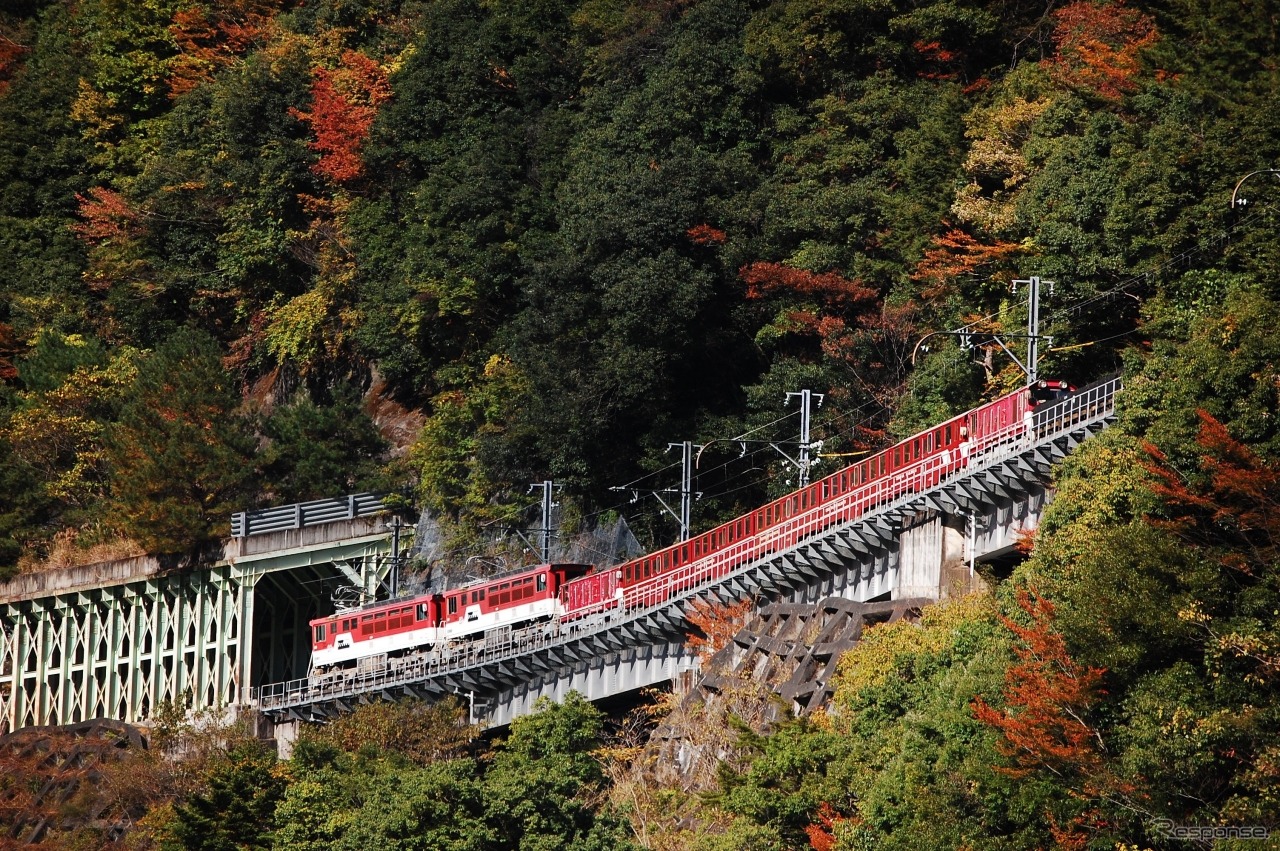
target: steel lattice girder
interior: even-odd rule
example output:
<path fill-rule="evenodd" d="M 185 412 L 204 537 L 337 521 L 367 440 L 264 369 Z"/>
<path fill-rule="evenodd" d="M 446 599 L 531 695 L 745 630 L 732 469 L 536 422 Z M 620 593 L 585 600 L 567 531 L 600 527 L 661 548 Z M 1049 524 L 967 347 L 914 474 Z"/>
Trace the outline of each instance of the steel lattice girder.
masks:
<path fill-rule="evenodd" d="M 0 603 L 0 730 L 7 732 L 23 727 L 68 724 L 102 717 L 133 723 L 145 721 L 164 703 L 195 710 L 247 703 L 254 652 L 253 622 L 256 585 L 265 575 L 323 561 L 322 548 L 251 559 L 242 564 L 218 564 Z M 339 543 L 337 553 L 346 559 L 358 550 L 376 553 L 386 549 L 381 538 L 373 541 Z M 335 565 L 340 576 L 351 572 Z"/>
<path fill-rule="evenodd" d="M 134 723 L 148 718 L 162 702 L 200 707 L 225 705 L 241 699 L 240 686 L 247 682 L 248 653 L 245 644 L 245 625 L 253 590 L 225 567 L 170 574 L 99 588 L 74 591 L 0 605 L 6 677 L 0 678 L 5 728 L 72 723 L 103 717 Z"/>

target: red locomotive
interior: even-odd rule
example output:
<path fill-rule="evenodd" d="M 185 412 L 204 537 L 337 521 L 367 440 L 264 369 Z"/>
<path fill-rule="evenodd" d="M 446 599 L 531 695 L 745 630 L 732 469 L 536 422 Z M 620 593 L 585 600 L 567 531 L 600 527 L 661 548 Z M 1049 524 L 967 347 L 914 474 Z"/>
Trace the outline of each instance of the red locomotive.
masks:
<path fill-rule="evenodd" d="M 336 667 L 353 667 L 358 661 L 433 652 L 492 630 L 542 624 L 551 629 L 571 627 L 588 618 L 613 615 L 662 604 L 681 591 L 722 576 L 744 563 L 793 546 L 824 528 L 850 521 L 867 511 L 932 486 L 995 447 L 1026 439 L 1040 427 L 1034 412 L 1069 397 L 1076 389 L 1064 381 L 1044 380 L 955 417 L 749 513 L 692 538 L 601 572 L 588 565 L 542 564 L 439 593 L 399 599 L 311 621 L 313 640 L 312 671 L 317 674 Z"/>

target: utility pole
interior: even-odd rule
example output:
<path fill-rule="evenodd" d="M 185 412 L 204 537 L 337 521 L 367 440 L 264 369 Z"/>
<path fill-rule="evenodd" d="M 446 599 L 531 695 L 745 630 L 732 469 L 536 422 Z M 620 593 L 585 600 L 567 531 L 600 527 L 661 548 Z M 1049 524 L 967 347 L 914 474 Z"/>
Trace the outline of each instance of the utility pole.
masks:
<path fill-rule="evenodd" d="M 668 488 L 661 492 L 654 490 L 649 492 L 669 515 L 680 524 L 680 541 L 689 540 L 691 524 L 691 504 L 694 498 L 701 498 L 702 493 L 693 491 L 693 470 L 696 458 L 695 450 L 702 450 L 706 445 L 696 445 L 688 440 L 681 443 L 670 443 L 667 448 L 669 452 L 671 448 L 680 447 L 682 451 L 682 472 L 680 489 L 680 509 L 678 513 L 662 498 L 662 493 L 674 492 L 674 488 Z M 630 485 L 610 487 L 614 491 L 630 491 L 633 504 L 639 499 L 640 491 Z"/>
<path fill-rule="evenodd" d="M 1023 370 L 1027 373 L 1028 386 L 1034 385 L 1037 380 L 1037 369 L 1039 338 L 1039 304 L 1041 283 L 1048 285 L 1050 296 L 1053 292 L 1054 281 L 1043 281 L 1037 276 L 1032 276 L 1028 279 L 1016 279 L 1011 282 L 1013 292 L 1016 293 L 1019 284 L 1027 284 L 1029 288 L 1029 295 L 1028 304 L 1029 308 L 1027 340 L 1027 360 Z"/>
<path fill-rule="evenodd" d="M 690 441 L 684 441 L 680 444 L 670 443 L 667 450 L 680 445 L 682 452 L 682 475 L 680 491 L 680 513 L 678 518 L 680 525 L 680 541 L 688 540 L 690 535 L 691 505 L 693 495 L 692 486 L 692 475 L 694 455 L 694 444 Z"/>
<path fill-rule="evenodd" d="M 817 397 L 819 407 L 824 399 L 824 394 L 815 394 L 806 389 L 798 392 L 787 392 L 788 402 L 792 396 L 799 396 L 801 401 L 801 434 L 800 438 L 798 466 L 799 470 L 799 487 L 803 489 L 809 482 L 809 475 L 811 466 L 810 455 L 810 429 L 813 397 Z"/>
<path fill-rule="evenodd" d="M 553 491 L 555 487 L 553 480 L 545 480 L 540 483 L 534 483 L 530 485 L 530 491 L 536 488 L 541 488 L 542 494 L 541 527 L 539 531 L 539 558 L 542 563 L 550 562 L 550 549 L 552 529 L 552 510 L 556 505 L 553 501 Z"/>

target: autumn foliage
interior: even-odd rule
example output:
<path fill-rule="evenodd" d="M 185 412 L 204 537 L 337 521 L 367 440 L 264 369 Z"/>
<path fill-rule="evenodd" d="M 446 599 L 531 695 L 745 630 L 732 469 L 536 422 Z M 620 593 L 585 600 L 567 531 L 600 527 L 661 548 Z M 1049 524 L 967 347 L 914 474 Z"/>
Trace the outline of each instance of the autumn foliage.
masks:
<path fill-rule="evenodd" d="M 94 244 L 136 235 L 142 215 L 119 193 L 104 187 L 95 187 L 89 190 L 88 196 L 75 194 L 79 205 L 80 220 L 71 225 L 71 229 L 87 243 Z"/>
<path fill-rule="evenodd" d="M 694 244 L 702 246 L 723 245 L 728 238 L 725 232 L 708 224 L 703 223 L 687 229 L 687 235 Z"/>
<path fill-rule="evenodd" d="M 1248 447 L 1233 438 L 1222 423 L 1206 411 L 1199 410 L 1201 424 L 1196 444 L 1201 448 L 1200 477 L 1192 479 L 1175 469 L 1165 454 L 1149 443 L 1145 447 L 1152 460 L 1146 467 L 1157 479 L 1154 489 L 1165 501 L 1164 518 L 1147 518 L 1154 525 L 1168 529 L 1196 547 L 1220 549 L 1225 542 L 1235 544 L 1221 556 L 1222 564 L 1239 575 L 1251 575 L 1258 568 L 1274 562 L 1280 542 L 1280 469 L 1262 459 Z"/>
<path fill-rule="evenodd" d="M 1101 694 L 1099 686 L 1104 670 L 1080 665 L 1069 656 L 1062 635 L 1053 629 L 1054 605 L 1033 591 L 1019 590 L 1017 604 L 1031 621 L 1026 626 L 1002 615 L 1001 621 L 1017 640 L 1014 648 L 1018 661 L 1007 669 L 1003 692 L 1004 708 L 995 708 L 978 695 L 970 704 L 975 717 L 1001 734 L 998 750 L 1014 764 L 1003 771 L 1018 777 L 1043 768 L 1059 776 L 1088 771 L 1100 763 L 1098 734 L 1085 718 Z"/>
<path fill-rule="evenodd" d="M 348 183 L 363 174 L 363 164 L 359 153 L 381 105 L 392 95 L 386 73 L 375 61 L 356 51 L 346 50 L 337 69 L 318 68 L 313 71 L 312 104 L 310 113 L 291 109 L 292 114 L 310 124 L 316 138 L 309 146 L 322 155 L 313 167 L 314 171 L 336 183 Z"/>
<path fill-rule="evenodd" d="M 835 272 L 816 273 L 775 262 L 759 261 L 741 267 L 739 277 L 747 286 L 746 297 L 750 299 L 762 298 L 767 295 L 782 292 L 818 296 L 831 306 L 857 304 L 872 301 L 879 295 L 876 291 L 857 280 L 850 280 Z"/>
<path fill-rule="evenodd" d="M 693 609 L 684 617 L 697 630 L 686 634 L 686 647 L 695 652 L 704 663 L 727 645 L 744 625 L 749 614 L 754 609 L 755 600 L 748 598 L 729 604 L 718 604 L 697 597 L 693 602 Z"/>
<path fill-rule="evenodd" d="M 836 846 L 835 828 L 837 824 L 848 820 L 848 818 L 840 815 L 829 803 L 824 801 L 819 807 L 817 814 L 817 821 L 806 826 L 805 831 L 811 847 L 817 851 L 832 851 Z"/>
<path fill-rule="evenodd" d="M 932 246 L 928 248 L 912 274 L 913 279 L 925 285 L 921 294 L 927 298 L 943 297 L 951 292 L 954 281 L 959 278 L 976 275 L 1000 261 L 1016 255 L 1022 248 L 1019 244 L 1001 241 L 987 243 L 958 228 L 954 228 L 934 237 Z"/>
<path fill-rule="evenodd" d="M 956 67 L 957 62 L 961 57 L 958 52 L 946 48 L 937 40 L 929 41 L 917 40 L 912 46 L 926 64 L 926 69 L 917 73 L 923 79 L 952 80 L 957 78 L 958 74 Z"/>
<path fill-rule="evenodd" d="M 279 8 L 278 0 L 233 0 L 207 7 L 196 5 L 177 11 L 169 30 L 180 52 L 172 61 L 169 81 L 170 97 L 175 98 L 210 80 L 218 70 L 246 52 L 269 34 L 272 21 Z"/>
<path fill-rule="evenodd" d="M 1048 61 L 1049 68 L 1060 80 L 1073 87 L 1089 90 L 1106 99 L 1115 100 L 1134 89 L 1139 66 L 1138 58 L 1143 50 L 1155 43 L 1157 35 L 1152 19 L 1138 10 L 1125 7 L 1122 2 L 1097 3 L 1092 0 L 1078 0 L 1054 12 L 1056 57 Z"/>
<path fill-rule="evenodd" d="M 20 66 L 22 58 L 28 51 L 27 47 L 18 43 L 0 30 L 0 95 L 3 95 L 8 86 L 9 81 Z"/>

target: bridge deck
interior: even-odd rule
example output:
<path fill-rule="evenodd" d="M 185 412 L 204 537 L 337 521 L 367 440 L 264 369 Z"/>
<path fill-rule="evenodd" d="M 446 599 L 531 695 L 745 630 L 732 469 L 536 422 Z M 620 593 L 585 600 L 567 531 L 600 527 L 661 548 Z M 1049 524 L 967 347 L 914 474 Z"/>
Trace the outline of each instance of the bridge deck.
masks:
<path fill-rule="evenodd" d="M 692 564 L 630 589 L 620 606 L 559 627 L 547 624 L 511 632 L 500 641 L 478 640 L 442 653 L 396 660 L 383 669 L 270 684 L 252 690 L 251 699 L 266 715 L 278 720 L 324 718 L 373 698 L 409 696 L 437 698 L 449 693 L 493 693 L 538 676 L 633 647 L 677 640 L 683 633 L 686 614 L 695 598 L 738 599 L 747 594 L 767 599 L 834 573 L 855 569 L 879 552 L 891 549 L 905 519 L 924 512 L 957 513 L 992 504 L 1043 485 L 1055 463 L 1114 419 L 1115 396 L 1122 383 L 1113 377 L 1036 414 L 1033 428 L 1017 422 L 973 447 L 965 465 L 957 470 L 953 459 L 931 458 L 899 474 L 877 480 L 839 499 L 827 502 Z"/>

